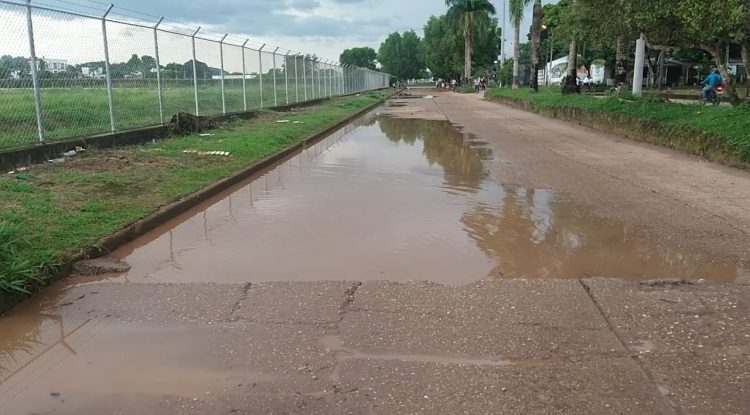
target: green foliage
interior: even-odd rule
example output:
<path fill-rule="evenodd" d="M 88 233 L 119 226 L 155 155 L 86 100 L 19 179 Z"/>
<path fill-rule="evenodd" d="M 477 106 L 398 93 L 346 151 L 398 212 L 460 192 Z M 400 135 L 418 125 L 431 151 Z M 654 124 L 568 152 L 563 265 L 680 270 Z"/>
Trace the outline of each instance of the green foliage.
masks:
<path fill-rule="evenodd" d="M 496 10 L 490 0 L 446 0 L 446 5 L 448 8 L 446 15 L 447 19 L 454 27 L 459 28 L 463 31 L 464 45 L 464 78 L 471 78 L 472 72 L 473 55 L 476 47 L 474 34 L 476 30 L 483 32 L 487 30 L 492 21 L 491 16 L 496 14 Z"/>
<path fill-rule="evenodd" d="M 34 285 L 41 285 L 43 282 L 42 274 L 39 272 L 40 268 L 46 267 L 49 263 L 34 264 L 28 259 L 24 258 L 23 251 L 29 248 L 28 242 L 17 227 L 13 227 L 8 223 L 0 221 L 0 291 L 15 293 L 24 293 L 28 294 Z"/>
<path fill-rule="evenodd" d="M 414 31 L 409 31 L 402 34 L 397 32 L 391 33 L 388 37 L 381 45 L 378 54 L 378 59 L 382 66 L 383 71 L 400 80 L 405 80 L 423 77 L 426 67 L 422 49 L 421 40 Z"/>
<path fill-rule="evenodd" d="M 465 46 L 463 29 L 452 22 L 444 15 L 439 16 L 431 16 L 424 28 L 423 50 L 427 66 L 435 77 L 445 79 L 460 78 L 464 68 Z M 499 52 L 499 44 L 498 39 L 500 35 L 497 20 L 485 15 L 479 20 L 488 20 L 482 24 L 474 26 L 472 36 L 473 42 L 472 67 L 487 67 L 492 65 Z"/>
<path fill-rule="evenodd" d="M 485 96 L 490 99 L 505 98 L 530 102 L 534 109 L 540 111 L 573 108 L 590 112 L 615 114 L 635 120 L 655 122 L 676 134 L 691 135 L 697 140 L 706 136 L 715 137 L 726 146 L 730 155 L 745 162 L 750 162 L 750 136 L 745 132 L 750 131 L 750 107 L 707 107 L 692 105 L 665 103 L 660 99 L 654 99 L 646 95 L 642 98 L 626 97 L 630 100 L 619 97 L 598 98 L 578 95 L 562 95 L 551 90 L 532 95 L 528 90 L 490 89 Z M 721 151 L 718 147 L 715 151 Z"/>
<path fill-rule="evenodd" d="M 340 56 L 339 60 L 342 64 L 349 65 L 353 65 L 358 67 L 367 68 L 372 70 L 376 69 L 375 61 L 377 57 L 377 53 L 372 47 L 358 47 L 344 50 Z"/>

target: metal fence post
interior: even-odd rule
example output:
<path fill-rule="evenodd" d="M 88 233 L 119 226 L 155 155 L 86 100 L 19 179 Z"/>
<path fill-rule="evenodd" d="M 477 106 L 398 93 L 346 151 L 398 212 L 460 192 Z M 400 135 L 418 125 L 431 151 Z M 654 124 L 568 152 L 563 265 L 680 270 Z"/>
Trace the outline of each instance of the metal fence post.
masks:
<path fill-rule="evenodd" d="M 308 101 L 307 83 L 306 72 L 306 60 L 307 56 L 303 54 L 302 64 L 303 62 L 303 75 L 304 97 L 305 101 Z"/>
<path fill-rule="evenodd" d="M 247 112 L 247 105 L 246 82 L 247 73 L 246 68 L 245 48 L 246 44 L 250 41 L 247 38 L 246 41 L 242 44 L 241 48 L 242 58 L 242 64 L 243 68 L 242 72 L 243 76 L 242 80 L 243 98 L 243 110 Z"/>
<path fill-rule="evenodd" d="M 226 114 L 225 90 L 224 62 L 223 43 L 226 38 L 229 34 L 225 34 L 221 39 L 219 43 L 220 45 L 220 66 L 221 74 L 220 74 L 222 106 L 222 114 Z"/>
<path fill-rule="evenodd" d="M 162 88 L 161 72 L 159 54 L 158 39 L 158 27 L 164 19 L 162 16 L 155 25 L 153 29 L 154 45 L 155 56 L 158 99 L 159 111 L 160 119 L 160 123 L 164 125 L 163 93 Z"/>
<path fill-rule="evenodd" d="M 321 94 L 325 97 L 328 97 L 327 84 L 327 60 L 323 62 L 323 69 L 324 67 L 323 74 L 323 94 Z"/>
<path fill-rule="evenodd" d="M 262 55 L 262 51 L 265 46 L 265 44 L 264 44 L 259 48 L 258 52 L 259 58 L 259 77 L 260 85 L 259 83 L 260 97 L 260 107 L 262 108 L 264 107 L 263 98 L 263 74 Z"/>
<path fill-rule="evenodd" d="M 299 102 L 299 96 L 298 85 L 299 87 L 298 78 L 298 66 L 299 54 L 295 54 L 294 60 L 295 80 L 295 103 Z"/>
<path fill-rule="evenodd" d="M 318 60 L 318 99 L 323 98 L 323 82 L 320 78 L 320 60 Z"/>
<path fill-rule="evenodd" d="M 114 112 L 113 94 L 109 55 L 106 25 L 106 18 L 114 6 L 113 4 L 110 4 L 108 8 L 102 17 L 102 30 L 105 62 L 106 78 L 108 98 L 109 112 L 111 128 L 112 133 L 116 131 Z"/>
<path fill-rule="evenodd" d="M 273 68 L 273 78 L 272 76 L 273 81 L 274 103 L 274 107 L 278 106 L 277 97 L 277 85 L 276 72 L 277 68 L 276 63 L 276 53 L 280 47 L 276 47 L 272 54 Z"/>
<path fill-rule="evenodd" d="M 315 67 L 315 63 L 316 65 L 317 58 L 313 57 L 310 59 L 311 63 L 311 85 L 312 95 L 311 99 L 315 100 L 316 98 L 316 86 Z"/>
<path fill-rule="evenodd" d="M 38 140 L 39 144 L 44 144 L 43 116 L 39 81 L 38 76 L 38 71 L 33 29 L 31 0 L 27 0 L 27 11 L 26 15 L 27 19 L 27 27 L 29 42 L 29 46 L 31 58 L 31 71 L 34 93 Z"/>
<path fill-rule="evenodd" d="M 193 63 L 192 61 L 194 92 L 194 98 L 195 104 L 196 116 L 200 116 L 199 115 L 198 86 L 197 81 L 197 62 L 196 55 L 195 38 L 198 33 L 201 29 L 200 25 L 191 37 L 192 41 L 192 53 Z"/>
<path fill-rule="evenodd" d="M 286 104 L 289 105 L 289 81 L 288 77 L 289 67 L 289 51 L 288 51 L 285 56 L 284 68 L 285 78 L 285 88 Z"/>

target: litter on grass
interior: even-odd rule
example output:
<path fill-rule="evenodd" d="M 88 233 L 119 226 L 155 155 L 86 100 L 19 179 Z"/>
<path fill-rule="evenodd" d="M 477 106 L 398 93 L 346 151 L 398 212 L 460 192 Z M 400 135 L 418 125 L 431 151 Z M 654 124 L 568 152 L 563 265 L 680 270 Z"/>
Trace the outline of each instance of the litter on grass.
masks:
<path fill-rule="evenodd" d="M 277 123 L 288 123 L 291 121 L 289 120 L 278 120 Z"/>
<path fill-rule="evenodd" d="M 203 133 L 198 135 L 201 137 L 206 137 L 213 136 L 216 134 L 208 133 Z"/>
<path fill-rule="evenodd" d="M 188 150 L 184 150 L 183 153 L 186 154 L 194 154 L 198 156 L 217 156 L 226 157 L 231 155 L 231 153 L 226 151 L 208 151 Z"/>

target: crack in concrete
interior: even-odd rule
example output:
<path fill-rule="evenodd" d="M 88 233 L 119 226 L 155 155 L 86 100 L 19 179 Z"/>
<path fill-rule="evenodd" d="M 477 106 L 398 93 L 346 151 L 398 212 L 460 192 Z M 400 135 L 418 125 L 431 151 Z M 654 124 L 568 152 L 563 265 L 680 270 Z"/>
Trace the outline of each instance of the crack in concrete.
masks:
<path fill-rule="evenodd" d="M 686 413 L 679 403 L 674 400 L 669 398 L 666 388 L 658 383 L 654 376 L 641 359 L 636 355 L 631 355 L 632 360 L 637 364 L 641 371 L 652 386 L 658 392 L 656 396 L 660 396 L 672 410 L 675 415 L 685 415 Z M 584 280 L 580 279 L 578 281 L 590 300 L 606 323 L 612 333 L 621 345 L 626 351 L 631 350 L 617 332 L 614 325 L 607 316 L 603 309 L 592 293 L 591 288 Z"/>
<path fill-rule="evenodd" d="M 235 313 L 239 310 L 243 302 L 246 301 L 250 290 L 253 284 L 248 282 L 243 287 L 242 293 L 233 306 L 225 321 L 236 321 L 232 319 L 232 318 Z"/>

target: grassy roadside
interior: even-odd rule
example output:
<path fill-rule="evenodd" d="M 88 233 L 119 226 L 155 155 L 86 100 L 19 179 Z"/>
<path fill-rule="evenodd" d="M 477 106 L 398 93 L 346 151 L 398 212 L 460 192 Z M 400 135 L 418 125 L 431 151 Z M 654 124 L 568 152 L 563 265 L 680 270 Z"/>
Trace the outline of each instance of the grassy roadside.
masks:
<path fill-rule="evenodd" d="M 579 95 L 563 95 L 557 90 L 544 90 L 534 95 L 527 89 L 512 90 L 495 88 L 488 91 L 485 96 L 489 100 L 513 103 L 536 112 L 571 121 L 581 122 L 593 128 L 620 133 L 628 137 L 683 150 L 719 161 L 750 163 L 750 107 L 718 107 L 680 104 L 660 102 L 646 98 L 634 100 L 625 100 L 614 97 L 599 98 Z"/>
<path fill-rule="evenodd" d="M 338 98 L 291 113 L 264 112 L 256 119 L 228 124 L 209 132 L 212 136 L 193 135 L 168 139 L 144 146 L 89 152 L 85 156 L 66 160 L 63 164 L 34 166 L 20 175 L 3 174 L 0 178 L 0 293 L 30 292 L 42 286 L 58 264 L 131 223 L 150 214 L 160 207 L 198 190 L 288 146 L 319 130 L 342 120 L 381 101 L 381 93 L 371 93 L 356 97 Z M 183 154 L 184 150 L 231 152 L 230 157 Z M 276 123 L 283 119 L 289 123 Z"/>
<path fill-rule="evenodd" d="M 45 138 L 49 143 L 68 138 L 110 132 L 110 123 L 106 88 L 98 86 L 90 88 L 43 88 L 41 92 Z M 0 89 L 0 149 L 37 143 L 37 131 L 33 92 L 28 89 Z M 156 84 L 149 87 L 114 87 L 113 92 L 115 122 L 118 130 L 130 129 L 159 124 L 159 111 Z M 175 114 L 179 112 L 195 112 L 194 91 L 192 85 L 180 86 L 166 85 L 163 90 L 164 114 Z M 221 90 L 218 80 L 198 87 L 198 99 L 201 115 L 219 115 L 223 113 Z M 242 84 L 228 82 L 224 90 L 227 112 L 241 112 L 244 107 Z M 248 109 L 261 108 L 260 89 L 256 82 L 248 82 L 246 90 Z M 264 83 L 263 93 L 265 108 L 274 104 L 273 84 Z M 300 81 L 299 89 L 295 89 L 290 85 L 289 99 L 293 104 L 299 92 L 300 100 L 304 99 L 305 90 Z M 279 82 L 277 89 L 278 105 L 286 104 L 286 89 L 283 82 Z M 307 93 L 310 98 L 320 94 L 309 85 Z"/>

